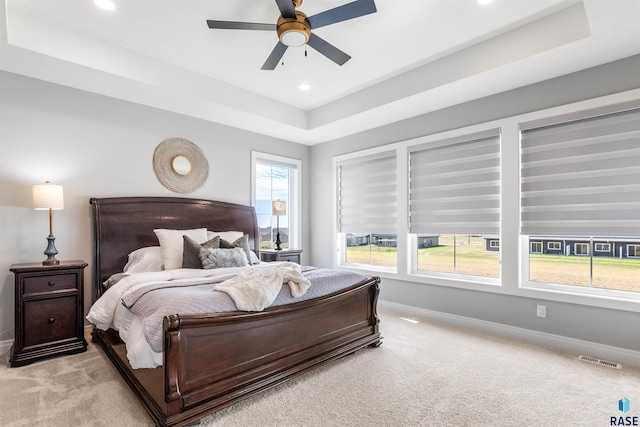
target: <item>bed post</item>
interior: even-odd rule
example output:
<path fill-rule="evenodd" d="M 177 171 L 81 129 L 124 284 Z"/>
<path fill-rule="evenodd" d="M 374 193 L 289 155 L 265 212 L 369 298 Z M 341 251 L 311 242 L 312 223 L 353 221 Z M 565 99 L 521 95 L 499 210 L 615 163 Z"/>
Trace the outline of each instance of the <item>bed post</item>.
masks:
<path fill-rule="evenodd" d="M 168 369 L 165 369 L 165 395 L 167 403 L 179 399 L 182 394 L 179 387 L 178 366 L 178 357 L 180 334 L 180 316 L 176 314 L 174 315 L 166 316 L 163 321 L 163 328 L 166 332 L 164 335 L 164 366 Z"/>
<path fill-rule="evenodd" d="M 93 265 L 93 276 L 92 303 L 96 301 L 102 294 L 102 283 L 100 278 L 101 270 L 100 265 L 100 245 L 101 241 L 100 224 L 101 224 L 100 217 L 100 202 L 98 198 L 90 198 L 90 203 L 93 207 L 93 212 L 94 218 L 93 222 L 94 226 L 92 231 L 94 232 L 93 239 L 94 244 L 93 247 L 94 252 L 93 257 L 94 262 Z"/>

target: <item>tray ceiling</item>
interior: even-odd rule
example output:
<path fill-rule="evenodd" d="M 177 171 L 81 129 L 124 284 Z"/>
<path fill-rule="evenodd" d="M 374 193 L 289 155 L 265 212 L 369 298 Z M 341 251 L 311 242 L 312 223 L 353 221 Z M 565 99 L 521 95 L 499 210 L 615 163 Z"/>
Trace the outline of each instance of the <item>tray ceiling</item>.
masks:
<path fill-rule="evenodd" d="M 274 71 L 262 71 L 261 67 L 277 42 L 275 31 L 209 30 L 206 19 L 268 23 L 275 23 L 280 13 L 274 0 L 219 1 L 181 0 L 115 0 L 115 11 L 99 10 L 91 0 L 3 0 L 0 41 L 0 65 L 3 70 L 163 109 L 283 139 L 311 145 L 345 136 L 445 107 L 602 64 L 640 53 L 640 0 L 497 0 L 485 6 L 474 0 L 376 0 L 377 13 L 316 29 L 314 33 L 353 57 L 340 67 L 309 47 L 289 48 Z M 309 16 L 348 3 L 343 0 L 305 0 L 299 8 Z M 299 89 L 301 82 L 312 86 L 307 92 Z"/>

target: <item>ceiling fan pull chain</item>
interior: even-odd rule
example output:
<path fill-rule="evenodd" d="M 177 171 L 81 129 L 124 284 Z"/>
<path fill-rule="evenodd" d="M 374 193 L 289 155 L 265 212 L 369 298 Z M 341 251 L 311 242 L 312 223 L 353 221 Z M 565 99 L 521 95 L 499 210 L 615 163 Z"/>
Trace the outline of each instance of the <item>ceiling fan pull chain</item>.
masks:
<path fill-rule="evenodd" d="M 307 47 L 305 43 L 305 49 L 304 54 L 306 58 L 307 56 Z"/>

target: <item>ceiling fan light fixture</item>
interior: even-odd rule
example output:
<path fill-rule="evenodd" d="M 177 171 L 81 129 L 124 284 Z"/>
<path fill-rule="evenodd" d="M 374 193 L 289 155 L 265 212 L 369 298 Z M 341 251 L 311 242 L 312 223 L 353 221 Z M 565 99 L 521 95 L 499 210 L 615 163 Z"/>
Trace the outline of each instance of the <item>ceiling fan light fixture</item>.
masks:
<path fill-rule="evenodd" d="M 281 43 L 287 46 L 292 47 L 302 46 L 308 42 L 311 35 L 311 29 L 306 15 L 302 12 L 296 10 L 296 19 L 280 17 L 277 24 L 277 34 Z"/>
<path fill-rule="evenodd" d="M 280 37 L 280 41 L 285 45 L 291 47 L 296 47 L 304 45 L 308 40 L 302 31 L 300 32 L 295 30 L 291 30 L 283 33 Z"/>

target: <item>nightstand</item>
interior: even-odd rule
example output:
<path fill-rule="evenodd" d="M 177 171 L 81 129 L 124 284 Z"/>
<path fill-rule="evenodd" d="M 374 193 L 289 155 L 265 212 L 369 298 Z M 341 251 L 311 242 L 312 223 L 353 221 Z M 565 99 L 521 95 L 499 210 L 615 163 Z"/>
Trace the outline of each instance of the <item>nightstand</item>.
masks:
<path fill-rule="evenodd" d="M 281 250 L 260 250 L 260 257 L 261 261 L 267 262 L 278 261 L 287 261 L 294 262 L 300 264 L 300 255 L 302 251 L 301 249 L 285 249 Z"/>
<path fill-rule="evenodd" d="M 83 302 L 85 261 L 61 261 L 59 265 L 45 266 L 40 263 L 13 264 L 10 269 L 15 275 L 15 340 L 10 352 L 10 366 L 14 367 L 26 365 L 35 361 L 49 356 L 85 352 L 88 344 L 84 338 L 84 315 Z"/>

